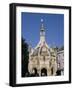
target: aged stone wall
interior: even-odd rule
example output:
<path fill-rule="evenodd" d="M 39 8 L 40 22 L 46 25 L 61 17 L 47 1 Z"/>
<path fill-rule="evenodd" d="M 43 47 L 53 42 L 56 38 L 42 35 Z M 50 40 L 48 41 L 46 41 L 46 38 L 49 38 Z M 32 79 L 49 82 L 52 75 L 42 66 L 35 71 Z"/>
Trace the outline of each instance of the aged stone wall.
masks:
<path fill-rule="evenodd" d="M 36 67 L 37 73 L 39 74 L 40 77 L 43 69 L 44 69 L 44 72 L 46 72 L 47 73 L 47 76 L 50 76 L 50 75 L 56 75 L 56 71 L 57 71 L 56 52 L 53 49 L 51 50 L 48 49 L 48 50 L 46 49 L 47 51 L 41 51 L 39 52 L 39 51 L 36 53 L 35 49 L 32 54 L 30 54 L 30 56 L 29 56 L 29 65 L 28 65 L 28 70 L 29 70 L 29 72 L 32 74 L 33 73 L 33 71 Z M 48 52 L 47 51 L 48 51 Z M 40 53 L 41 52 L 41 53 Z M 36 53 L 36 54 L 35 53 Z M 35 54 L 35 55 L 34 55 Z"/>

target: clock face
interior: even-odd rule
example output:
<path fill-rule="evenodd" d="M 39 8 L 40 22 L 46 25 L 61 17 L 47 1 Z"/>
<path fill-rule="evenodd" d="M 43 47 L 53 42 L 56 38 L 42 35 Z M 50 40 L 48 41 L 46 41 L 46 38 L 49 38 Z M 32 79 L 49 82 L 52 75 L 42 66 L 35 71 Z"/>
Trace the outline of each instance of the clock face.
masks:
<path fill-rule="evenodd" d="M 45 32 L 43 32 L 43 35 L 45 35 Z"/>
<path fill-rule="evenodd" d="M 44 31 L 42 32 L 40 32 L 40 34 L 41 36 L 46 34 L 45 33 Z"/>

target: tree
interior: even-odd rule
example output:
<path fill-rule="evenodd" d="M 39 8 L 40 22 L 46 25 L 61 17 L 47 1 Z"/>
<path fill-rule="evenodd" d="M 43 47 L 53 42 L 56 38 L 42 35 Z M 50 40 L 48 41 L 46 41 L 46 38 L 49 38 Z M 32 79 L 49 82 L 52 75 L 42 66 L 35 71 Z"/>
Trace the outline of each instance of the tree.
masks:
<path fill-rule="evenodd" d="M 29 54 L 28 49 L 28 45 L 22 37 L 22 69 L 21 67 L 22 71 L 22 77 L 26 77 L 25 76 L 28 71 L 28 66 Z"/>

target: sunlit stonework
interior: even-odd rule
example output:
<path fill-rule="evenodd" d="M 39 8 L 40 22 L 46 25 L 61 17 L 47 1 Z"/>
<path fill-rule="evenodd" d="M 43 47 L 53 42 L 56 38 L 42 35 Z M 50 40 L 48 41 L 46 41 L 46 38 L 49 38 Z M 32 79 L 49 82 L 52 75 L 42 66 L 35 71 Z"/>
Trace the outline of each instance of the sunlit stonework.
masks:
<path fill-rule="evenodd" d="M 44 75 L 49 76 L 55 76 L 57 71 L 57 63 L 56 59 L 57 61 L 56 56 L 57 54 L 55 49 L 54 48 L 50 48 L 48 44 L 46 42 L 45 38 L 46 34 L 45 36 L 45 30 L 43 22 L 44 22 L 42 18 L 41 20 L 41 24 L 40 33 L 40 38 L 39 42 L 34 49 L 30 48 L 29 58 L 28 69 L 28 70 L 30 74 L 35 73 L 36 73 L 40 76 L 46 76 Z"/>

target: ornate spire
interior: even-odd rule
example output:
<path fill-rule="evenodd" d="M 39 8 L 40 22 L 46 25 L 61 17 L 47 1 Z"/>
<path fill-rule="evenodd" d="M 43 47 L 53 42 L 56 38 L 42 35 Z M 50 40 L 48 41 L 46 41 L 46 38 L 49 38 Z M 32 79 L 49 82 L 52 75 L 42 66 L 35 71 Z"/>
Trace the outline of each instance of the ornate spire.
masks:
<path fill-rule="evenodd" d="M 45 41 L 45 31 L 43 21 L 45 20 L 41 19 L 41 23 L 40 34 L 40 41 L 43 42 Z"/>

